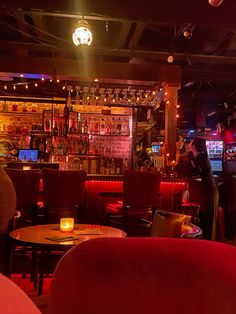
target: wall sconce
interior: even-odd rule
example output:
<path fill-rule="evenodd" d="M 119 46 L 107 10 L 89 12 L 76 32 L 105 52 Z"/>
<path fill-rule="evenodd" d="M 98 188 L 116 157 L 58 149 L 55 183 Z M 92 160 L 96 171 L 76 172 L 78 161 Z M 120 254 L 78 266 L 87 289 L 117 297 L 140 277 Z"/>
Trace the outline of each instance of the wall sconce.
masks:
<path fill-rule="evenodd" d="M 60 221 L 60 231 L 65 232 L 69 232 L 74 230 L 74 218 L 61 218 Z"/>
<path fill-rule="evenodd" d="M 72 36 L 73 44 L 74 42 L 75 46 L 90 46 L 92 42 L 93 37 L 92 34 L 89 23 L 88 22 L 84 20 L 81 20 L 77 22 L 74 28 L 74 30 Z"/>

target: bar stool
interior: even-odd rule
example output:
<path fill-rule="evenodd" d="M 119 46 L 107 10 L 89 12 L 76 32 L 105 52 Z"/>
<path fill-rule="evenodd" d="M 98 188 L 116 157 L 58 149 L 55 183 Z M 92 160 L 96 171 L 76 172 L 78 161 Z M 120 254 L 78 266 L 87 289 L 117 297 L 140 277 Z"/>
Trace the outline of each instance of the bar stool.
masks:
<path fill-rule="evenodd" d="M 38 223 L 38 201 L 40 180 L 41 174 L 41 170 L 27 170 L 6 168 L 4 169 L 12 181 L 14 185 L 16 193 L 17 203 L 17 210 L 21 213 L 21 217 L 17 221 L 16 227 L 20 227 Z"/>
<path fill-rule="evenodd" d="M 50 223 L 59 223 L 59 219 L 66 216 L 69 217 L 74 217 L 77 221 L 79 218 L 83 220 L 85 208 L 85 190 L 86 172 L 81 170 L 82 171 L 63 171 L 55 169 L 49 169 L 45 168 L 42 169 L 43 189 L 43 199 L 45 211 L 45 222 Z"/>
<path fill-rule="evenodd" d="M 123 200 L 119 202 L 107 204 L 106 209 L 108 216 L 109 224 L 125 230 L 128 235 L 149 235 L 150 223 L 157 208 L 159 203 L 159 195 L 161 176 L 159 172 L 140 171 L 126 170 L 123 175 Z"/>

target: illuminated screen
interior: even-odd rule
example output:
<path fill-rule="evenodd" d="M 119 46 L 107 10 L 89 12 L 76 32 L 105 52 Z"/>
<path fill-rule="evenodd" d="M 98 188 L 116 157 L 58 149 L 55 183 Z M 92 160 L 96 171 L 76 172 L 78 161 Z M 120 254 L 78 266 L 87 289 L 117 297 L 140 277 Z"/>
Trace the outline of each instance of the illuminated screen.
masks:
<path fill-rule="evenodd" d="M 217 140 L 216 141 L 212 140 L 207 140 L 206 142 L 207 150 L 209 158 L 222 158 L 223 156 L 223 141 Z"/>
<path fill-rule="evenodd" d="M 211 159 L 210 162 L 212 170 L 213 173 L 217 173 L 222 172 L 223 168 L 222 170 L 222 160 L 215 160 Z"/>
<path fill-rule="evenodd" d="M 35 162 L 38 161 L 38 150 L 28 149 L 20 149 L 19 152 L 18 156 L 20 160 L 25 161 L 23 160 L 30 161 L 28 160 L 33 161 Z"/>
<path fill-rule="evenodd" d="M 161 146 L 159 145 L 152 145 L 152 152 L 155 153 L 160 153 L 160 150 Z"/>

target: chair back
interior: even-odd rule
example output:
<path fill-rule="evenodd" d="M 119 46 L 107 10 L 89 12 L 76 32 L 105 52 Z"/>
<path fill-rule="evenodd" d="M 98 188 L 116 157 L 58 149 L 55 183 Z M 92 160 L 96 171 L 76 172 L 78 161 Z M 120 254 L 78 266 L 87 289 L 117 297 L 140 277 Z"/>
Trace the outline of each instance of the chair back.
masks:
<path fill-rule="evenodd" d="M 14 185 L 16 193 L 17 205 L 17 210 L 20 211 L 21 215 L 19 222 L 26 223 L 30 224 L 36 222 L 37 218 L 37 205 L 39 193 L 39 189 L 41 173 L 40 170 L 28 170 L 16 169 L 6 168 L 5 170 L 8 175 L 12 181 Z"/>
<path fill-rule="evenodd" d="M 123 176 L 123 204 L 126 208 L 128 206 L 134 208 L 148 208 L 157 207 L 158 205 L 161 176 L 159 172 L 140 171 L 126 170 Z"/>
<path fill-rule="evenodd" d="M 51 217 L 55 216 L 55 218 L 59 216 L 60 217 L 67 215 L 74 217 L 78 214 L 78 208 L 83 206 L 85 201 L 85 191 L 86 171 L 65 171 L 54 169 L 49 169 L 45 168 L 42 170 L 43 186 L 43 191 L 44 205 L 48 212 L 48 216 L 51 212 Z"/>
<path fill-rule="evenodd" d="M 41 312 L 31 300 L 24 292 L 24 291 L 11 281 L 11 280 L 4 276 L 0 274 L 0 295 L 1 313 L 8 314 L 16 313 L 33 314 L 40 314 Z"/>
<path fill-rule="evenodd" d="M 179 314 L 185 311 L 189 314 L 207 314 L 211 313 L 218 314 L 236 314 L 236 291 L 235 287 L 236 277 L 235 267 L 236 263 L 236 248 L 226 244 L 210 241 L 167 238 L 131 238 L 100 238 L 84 242 L 73 248 L 64 255 L 57 266 L 52 281 L 49 302 L 49 314 L 66 313 L 70 314 L 81 313 L 85 314 L 98 313 L 109 314 L 132 313 L 139 314 L 174 313 Z"/>

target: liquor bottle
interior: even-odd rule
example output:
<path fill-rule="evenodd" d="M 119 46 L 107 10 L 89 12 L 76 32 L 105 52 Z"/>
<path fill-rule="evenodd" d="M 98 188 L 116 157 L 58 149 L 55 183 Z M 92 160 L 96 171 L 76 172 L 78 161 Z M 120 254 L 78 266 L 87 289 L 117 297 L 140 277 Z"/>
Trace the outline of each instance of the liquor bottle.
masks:
<path fill-rule="evenodd" d="M 55 121 L 55 125 L 53 129 L 53 136 L 56 137 L 57 137 L 59 132 L 58 129 L 57 125 L 57 121 Z"/>
<path fill-rule="evenodd" d="M 57 150 L 59 155 L 62 155 L 63 153 L 63 144 L 61 140 L 61 138 L 58 143 L 58 145 Z"/>
<path fill-rule="evenodd" d="M 77 152 L 80 156 L 82 154 L 83 148 L 83 141 L 81 136 L 80 136 L 78 144 L 78 148 L 76 154 Z"/>
<path fill-rule="evenodd" d="M 75 140 L 74 143 L 74 149 L 73 153 L 78 154 L 80 154 L 79 149 L 79 144 L 77 140 Z"/>
<path fill-rule="evenodd" d="M 121 135 L 122 131 L 121 126 L 121 120 L 119 117 L 118 120 L 116 127 L 116 131 L 117 135 Z"/>
<path fill-rule="evenodd" d="M 85 121 L 82 127 L 82 133 L 88 133 L 88 128 L 87 119 L 85 119 Z"/>
<path fill-rule="evenodd" d="M 116 165 L 116 174 L 119 175 L 121 174 L 121 167 L 120 162 L 121 161 L 117 160 Z"/>
<path fill-rule="evenodd" d="M 76 133 L 76 130 L 74 118 L 72 121 L 72 124 L 70 128 L 70 133 L 72 134 Z"/>
<path fill-rule="evenodd" d="M 52 143 L 51 144 L 51 140 L 49 137 L 46 141 L 46 153 L 51 153 Z"/>
<path fill-rule="evenodd" d="M 116 133 L 116 124 L 114 116 L 112 119 L 111 126 L 111 134 L 115 135 Z"/>
<path fill-rule="evenodd" d="M 58 136 L 61 137 L 63 135 L 63 131 L 62 124 L 60 121 L 59 126 Z"/>
<path fill-rule="evenodd" d="M 64 108 L 64 112 L 63 114 L 65 119 L 69 119 L 69 113 L 70 109 L 69 109 L 71 105 L 71 96 L 70 91 L 68 97 L 68 98 Z"/>
<path fill-rule="evenodd" d="M 47 117 L 45 121 L 45 127 L 44 131 L 51 131 L 51 121 L 49 117 Z"/>
<path fill-rule="evenodd" d="M 87 155 L 88 151 L 88 139 L 85 138 L 83 142 L 83 149 L 82 153 L 83 155 Z"/>
<path fill-rule="evenodd" d="M 68 126 L 66 122 L 66 120 L 63 127 L 63 136 L 66 137 L 68 133 Z"/>
<path fill-rule="evenodd" d="M 101 119 L 100 128 L 100 134 L 103 135 L 105 134 L 105 122 L 103 118 Z"/>
<path fill-rule="evenodd" d="M 112 158 L 110 166 L 110 173 L 111 175 L 115 175 L 116 171 L 115 163 L 113 158 Z"/>

